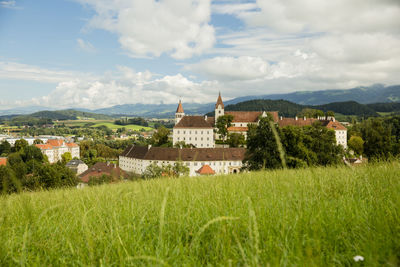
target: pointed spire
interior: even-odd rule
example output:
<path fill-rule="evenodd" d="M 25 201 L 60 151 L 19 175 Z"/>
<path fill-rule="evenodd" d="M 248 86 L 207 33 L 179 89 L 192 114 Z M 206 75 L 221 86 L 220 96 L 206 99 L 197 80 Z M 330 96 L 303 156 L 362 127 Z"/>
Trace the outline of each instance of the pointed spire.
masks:
<path fill-rule="evenodd" d="M 221 105 L 222 109 L 224 109 L 224 105 L 222 101 L 221 95 L 220 91 L 219 94 L 215 107 L 216 108 L 219 106 L 217 105 Z"/>
<path fill-rule="evenodd" d="M 177 108 L 176 113 L 184 113 L 183 106 L 182 108 L 181 100 L 179 100 L 179 103 Z"/>

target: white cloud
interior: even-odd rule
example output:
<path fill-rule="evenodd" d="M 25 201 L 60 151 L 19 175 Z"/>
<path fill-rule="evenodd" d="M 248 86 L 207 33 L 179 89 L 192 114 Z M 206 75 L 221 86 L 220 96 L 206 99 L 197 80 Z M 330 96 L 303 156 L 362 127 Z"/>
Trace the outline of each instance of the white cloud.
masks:
<path fill-rule="evenodd" d="M 6 79 L 34 81 L 46 83 L 57 83 L 63 81 L 67 81 L 75 78 L 84 76 L 87 78 L 93 76 L 90 74 L 84 74 L 76 72 L 71 71 L 55 70 L 51 70 L 35 66 L 13 62 L 4 62 L 0 61 L 0 78 Z"/>
<path fill-rule="evenodd" d="M 10 1 L 0 1 L 0 7 L 9 8 L 15 8 L 16 6 L 16 1 L 12 1 L 14 0 Z"/>
<path fill-rule="evenodd" d="M 96 50 L 94 46 L 88 41 L 85 41 L 79 38 L 77 40 L 77 44 L 80 49 L 87 52 L 92 53 L 96 52 Z"/>
<path fill-rule="evenodd" d="M 200 54 L 212 47 L 215 41 L 214 32 L 214 28 L 209 24 L 211 12 L 210 4 L 210 0 L 192 0 L 188 1 L 174 0 L 166 0 L 162 1 L 150 0 L 76 0 L 94 8 L 96 15 L 90 21 L 89 26 L 102 29 L 116 33 L 119 37 L 119 41 L 121 45 L 131 56 L 136 57 L 159 56 L 164 53 L 170 54 L 173 58 L 180 59 L 190 58 L 194 55 Z"/>

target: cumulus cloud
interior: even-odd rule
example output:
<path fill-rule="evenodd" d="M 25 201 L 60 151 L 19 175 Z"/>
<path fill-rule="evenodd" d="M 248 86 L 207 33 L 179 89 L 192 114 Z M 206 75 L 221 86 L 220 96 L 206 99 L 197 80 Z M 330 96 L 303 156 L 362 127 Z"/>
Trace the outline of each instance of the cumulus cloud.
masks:
<path fill-rule="evenodd" d="M 126 66 L 117 66 L 114 70 L 101 75 L 95 76 L 89 73 L 78 73 L 67 71 L 55 71 L 18 63 L 8 63 L 0 62 L 0 78 L 16 80 L 24 80 L 54 84 L 54 90 L 47 95 L 43 96 L 39 96 L 29 100 L 20 99 L 13 104 L 2 102 L 3 106 L 15 106 L 38 105 L 57 108 L 57 109 L 75 107 L 91 108 L 93 109 L 123 104 L 145 103 L 150 104 L 176 104 L 181 97 L 187 102 L 194 102 L 201 103 L 210 101 L 210 95 L 214 96 L 216 90 L 216 82 L 205 81 L 201 82 L 196 82 L 187 78 L 181 74 L 161 76 L 150 72 L 151 71 L 138 72 L 133 69 Z"/>
<path fill-rule="evenodd" d="M 77 0 L 82 3 L 89 5 L 96 11 L 96 15 L 90 20 L 89 26 L 106 30 L 117 34 L 121 45 L 131 56 L 136 57 L 159 56 L 164 53 L 170 54 L 173 58 L 180 59 L 190 58 L 194 55 L 200 54 L 212 47 L 215 41 L 214 28 L 209 24 L 211 12 L 210 4 L 211 0 L 192 0 L 188 1 L 174 0 L 166 0 L 162 1 L 152 0 Z"/>

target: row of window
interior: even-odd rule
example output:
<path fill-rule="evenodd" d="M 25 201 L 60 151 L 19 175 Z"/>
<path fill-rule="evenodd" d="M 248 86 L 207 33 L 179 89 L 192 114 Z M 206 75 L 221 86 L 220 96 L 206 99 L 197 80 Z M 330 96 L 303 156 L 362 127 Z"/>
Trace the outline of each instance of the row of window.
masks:
<path fill-rule="evenodd" d="M 212 132 L 208 130 L 206 131 L 205 132 L 205 134 L 209 134 Z M 204 132 L 204 131 L 200 131 L 199 130 L 200 134 L 204 134 Z M 182 134 L 186 134 L 186 131 L 185 130 L 181 131 L 184 133 Z M 177 134 L 180 134 L 180 130 L 177 130 Z M 192 133 L 191 129 L 190 131 L 188 131 L 189 134 L 193 134 Z M 198 131 L 194 131 L 194 134 L 198 134 Z"/>
<path fill-rule="evenodd" d="M 193 139 L 190 137 L 188 137 L 188 140 L 190 141 Z M 184 138 L 181 140 L 186 141 L 186 137 L 182 137 Z M 194 137 L 194 140 L 197 141 L 197 137 Z M 207 141 L 211 140 L 209 139 L 211 138 L 207 137 Z M 180 139 L 180 137 L 177 137 L 178 142 Z M 203 141 L 203 137 L 201 137 L 200 140 Z"/>

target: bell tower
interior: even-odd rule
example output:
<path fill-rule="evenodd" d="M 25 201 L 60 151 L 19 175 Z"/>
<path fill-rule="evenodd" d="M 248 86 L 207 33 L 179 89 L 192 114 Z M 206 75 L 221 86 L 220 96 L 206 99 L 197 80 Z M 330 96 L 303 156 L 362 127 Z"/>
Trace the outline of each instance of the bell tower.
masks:
<path fill-rule="evenodd" d="M 181 119 L 185 116 L 183 108 L 181 102 L 181 100 L 179 100 L 179 102 L 175 115 L 175 125 L 178 124 Z"/>
<path fill-rule="evenodd" d="M 224 116 L 224 104 L 223 104 L 220 92 L 219 91 L 219 95 L 215 106 L 215 124 L 217 121 L 218 117 L 223 116 Z"/>

